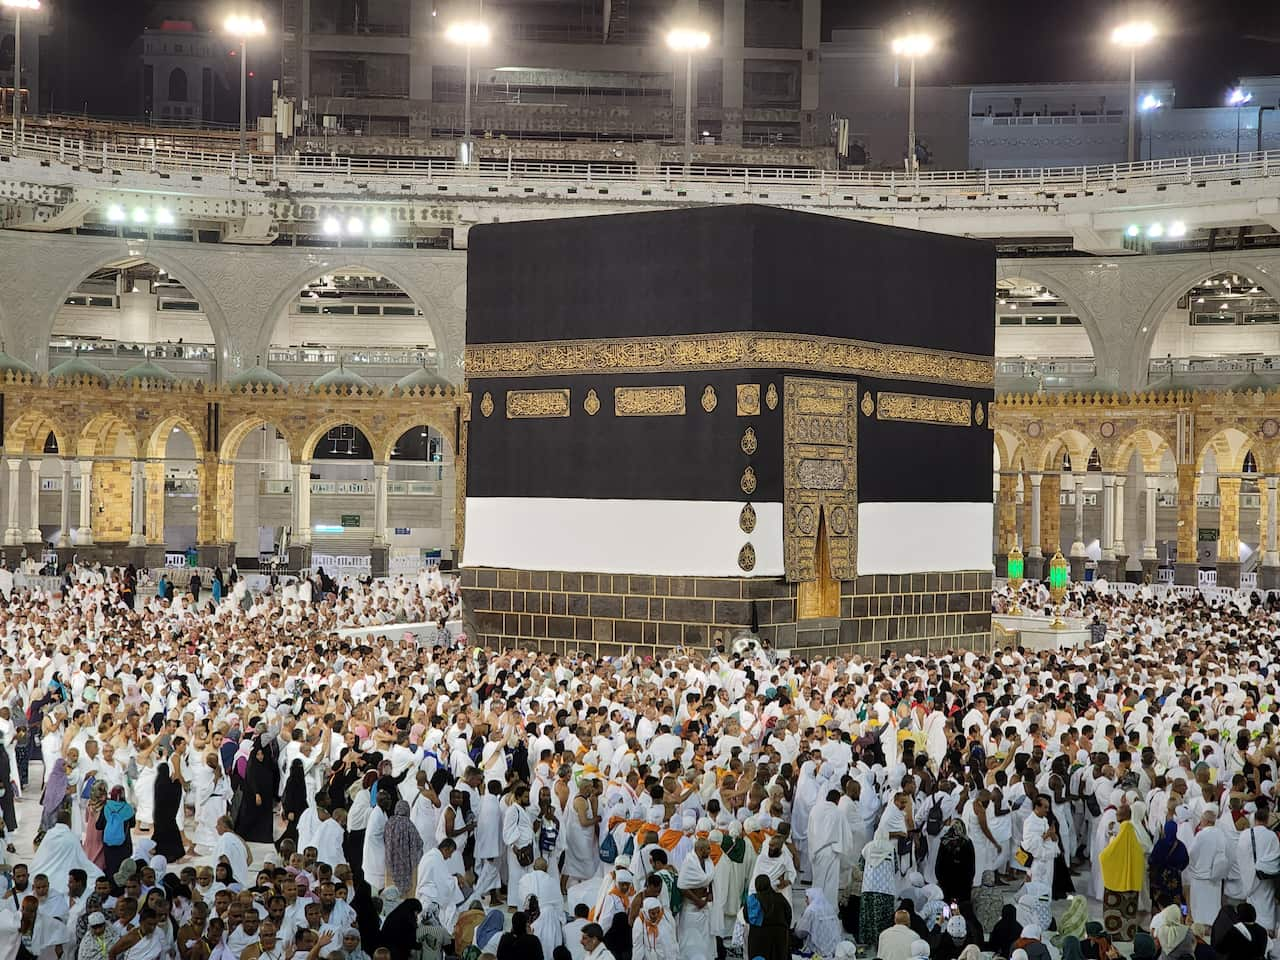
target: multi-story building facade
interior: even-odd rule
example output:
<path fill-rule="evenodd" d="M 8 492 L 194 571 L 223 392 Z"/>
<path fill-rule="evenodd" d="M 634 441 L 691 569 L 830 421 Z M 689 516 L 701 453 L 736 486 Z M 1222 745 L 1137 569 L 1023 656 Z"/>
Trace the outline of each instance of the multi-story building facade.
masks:
<path fill-rule="evenodd" d="M 15 78 L 15 51 L 16 23 L 15 8 L 0 5 L 0 84 L 4 88 L 0 92 L 4 114 L 7 119 L 13 109 L 15 88 L 20 87 L 23 92 L 23 112 L 28 115 L 40 113 L 47 100 L 43 84 L 42 57 L 43 38 L 49 35 L 49 15 L 47 9 L 20 9 L 22 42 L 20 62 L 21 78 Z"/>
<path fill-rule="evenodd" d="M 446 25 L 460 18 L 481 17 L 492 29 L 492 43 L 472 51 L 473 133 L 478 137 L 538 140 L 662 141 L 683 139 L 686 58 L 668 49 L 664 35 L 674 25 L 694 25 L 712 36 L 709 49 L 695 58 L 695 136 L 709 142 L 810 145 L 828 142 L 828 121 L 818 115 L 820 3 L 816 0 L 682 0 L 674 5 L 646 0 L 607 0 L 603 4 L 491 2 L 480 8 L 459 2 L 417 0 L 283 0 L 283 93 L 306 105 L 303 118 L 313 127 L 375 135 L 458 136 L 462 129 L 466 51 L 445 40 Z"/>
<path fill-rule="evenodd" d="M 161 123 L 187 122 L 212 124 L 220 111 L 226 114 L 236 90 L 227 74 L 229 66 L 238 72 L 238 62 L 229 57 L 228 42 L 202 24 L 184 18 L 162 20 L 157 26 L 146 29 L 135 43 L 133 52 L 136 71 L 137 113 L 140 118 Z"/>

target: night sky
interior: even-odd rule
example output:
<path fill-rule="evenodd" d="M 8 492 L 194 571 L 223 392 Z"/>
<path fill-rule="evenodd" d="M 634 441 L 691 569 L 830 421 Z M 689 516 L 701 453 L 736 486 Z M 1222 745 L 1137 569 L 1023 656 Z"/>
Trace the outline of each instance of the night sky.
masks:
<path fill-rule="evenodd" d="M 1178 107 L 1220 105 L 1224 92 L 1238 76 L 1280 74 L 1280 2 L 1269 0 L 1162 0 L 1140 5 L 1113 0 L 823 0 L 823 38 L 837 27 L 881 27 L 891 31 L 913 21 L 939 36 L 940 49 L 921 66 L 921 82 L 951 84 L 1125 78 L 1128 62 L 1108 43 L 1109 28 L 1130 14 L 1148 16 L 1161 26 L 1163 36 L 1139 59 L 1139 77 L 1174 82 Z M 51 41 L 62 47 L 66 64 L 52 86 L 56 110 L 119 114 L 127 111 L 127 91 L 122 91 L 120 67 L 132 41 L 165 0 L 52 0 L 60 23 Z M 212 16 L 224 10 L 227 3 L 209 0 L 203 4 Z M 259 8 L 273 14 L 279 3 L 268 0 Z M 278 70 L 262 62 L 263 75 L 274 76 Z"/>

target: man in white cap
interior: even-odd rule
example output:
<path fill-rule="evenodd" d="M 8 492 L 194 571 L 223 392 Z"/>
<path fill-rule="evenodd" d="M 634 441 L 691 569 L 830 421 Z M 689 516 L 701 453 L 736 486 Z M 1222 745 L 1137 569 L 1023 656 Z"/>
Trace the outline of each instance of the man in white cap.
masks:
<path fill-rule="evenodd" d="M 598 923 L 607 931 L 610 927 L 616 914 L 628 912 L 635 893 L 632 874 L 626 868 L 615 870 L 612 884 L 601 883 L 601 891 L 595 907 L 591 913 L 590 919 Z"/>
<path fill-rule="evenodd" d="M 84 937 L 81 941 L 75 960 L 107 960 L 111 948 L 120 937 L 112 925 L 107 924 L 105 915 L 100 911 L 94 911 L 87 919 L 87 929 Z"/>
<path fill-rule="evenodd" d="M 644 900 L 632 933 L 632 960 L 679 960 L 680 948 L 677 940 L 675 924 L 669 913 L 658 898 L 649 897 Z"/>

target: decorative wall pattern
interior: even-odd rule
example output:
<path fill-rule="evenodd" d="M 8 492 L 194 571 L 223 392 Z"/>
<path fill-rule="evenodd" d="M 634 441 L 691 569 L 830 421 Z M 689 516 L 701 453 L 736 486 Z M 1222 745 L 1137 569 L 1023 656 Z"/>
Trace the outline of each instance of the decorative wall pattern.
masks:
<path fill-rule="evenodd" d="M 719 335 L 658 337 L 621 340 L 561 341 L 550 343 L 482 344 L 467 346 L 466 368 L 469 379 L 508 375 L 533 376 L 605 373 L 648 373 L 724 369 L 796 367 L 819 372 L 868 375 L 883 378 L 989 387 L 994 383 L 994 364 L 990 359 L 910 347 L 893 346 L 828 337 L 755 333 L 735 333 Z"/>
<path fill-rule="evenodd" d="M 331 427 L 352 423 L 370 440 L 375 463 L 387 463 L 399 438 L 412 427 L 427 424 L 447 440 L 455 467 L 456 543 L 461 545 L 464 526 L 462 506 L 466 483 L 467 393 L 452 387 L 396 392 L 332 389 L 219 388 L 183 383 L 106 383 L 94 378 L 53 379 L 8 373 L 0 376 L 0 428 L 7 459 L 42 458 L 47 435 L 54 434 L 60 458 L 93 460 L 94 508 L 92 525 L 95 541 L 101 545 L 125 542 L 129 539 L 133 461 L 142 462 L 147 541 L 154 546 L 164 542 L 164 469 L 169 437 L 174 429 L 187 433 L 198 459 L 197 542 L 201 547 L 229 542 L 235 530 L 234 470 L 240 446 L 249 431 L 270 424 L 288 444 L 294 469 L 309 462 L 316 445 Z"/>

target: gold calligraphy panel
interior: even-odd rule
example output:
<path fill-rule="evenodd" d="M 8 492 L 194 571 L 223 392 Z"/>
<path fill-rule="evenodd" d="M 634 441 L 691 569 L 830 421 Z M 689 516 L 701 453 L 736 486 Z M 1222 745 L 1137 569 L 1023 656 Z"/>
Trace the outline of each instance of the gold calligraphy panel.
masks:
<path fill-rule="evenodd" d="M 972 421 L 971 403 L 968 399 L 949 398 L 882 392 L 877 396 L 876 418 L 882 420 L 926 423 L 939 425 L 969 427 Z"/>
<path fill-rule="evenodd" d="M 545 418 L 562 418 L 570 416 L 570 391 L 566 389 L 555 389 L 551 390 L 511 390 L 506 393 L 506 415 L 508 419 Z"/>
<path fill-rule="evenodd" d="M 683 386 L 661 386 L 657 387 L 616 387 L 614 393 L 615 416 L 662 416 L 683 415 L 685 411 L 685 394 Z"/>
<path fill-rule="evenodd" d="M 857 383 L 852 382 L 787 377 L 783 385 L 784 471 L 784 568 L 788 581 L 804 583 L 820 579 L 851 580 L 856 576 L 857 514 L 857 462 L 856 433 L 858 409 Z M 826 556 L 819 556 L 819 542 L 824 542 Z"/>

